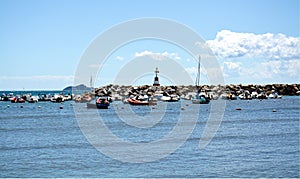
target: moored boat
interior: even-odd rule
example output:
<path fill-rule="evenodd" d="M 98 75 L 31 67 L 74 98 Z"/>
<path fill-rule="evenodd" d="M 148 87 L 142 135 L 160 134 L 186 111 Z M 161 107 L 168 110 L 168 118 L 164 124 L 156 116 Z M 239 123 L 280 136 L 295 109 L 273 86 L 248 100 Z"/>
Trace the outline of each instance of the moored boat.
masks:
<path fill-rule="evenodd" d="M 176 95 L 170 95 L 168 96 L 163 96 L 161 97 L 161 101 L 170 102 L 178 102 L 179 101 L 179 97 Z"/>
<path fill-rule="evenodd" d="M 150 105 L 151 103 L 150 104 L 149 99 L 147 95 L 143 95 L 139 96 L 133 97 L 127 99 L 127 102 L 132 105 Z"/>
<path fill-rule="evenodd" d="M 56 102 L 57 103 L 64 102 L 64 97 L 63 96 L 58 94 L 54 94 L 52 98 L 51 97 L 51 102 Z"/>
<path fill-rule="evenodd" d="M 37 96 L 30 96 L 29 99 L 26 100 L 30 103 L 35 103 L 39 101 L 39 97 Z"/>
<path fill-rule="evenodd" d="M 108 97 L 100 97 L 96 99 L 96 107 L 99 109 L 108 109 L 109 104 L 110 105 Z"/>
<path fill-rule="evenodd" d="M 19 96 L 16 96 L 12 98 L 9 100 L 13 103 L 25 103 L 25 100 Z"/>
<path fill-rule="evenodd" d="M 206 95 L 202 93 L 201 94 L 201 89 L 199 88 L 200 82 L 200 62 L 201 56 L 199 56 L 198 67 L 197 75 L 196 80 L 196 86 L 198 89 L 198 91 L 196 97 L 193 97 L 192 99 L 192 103 L 195 104 L 208 104 L 210 102 L 210 98 Z"/>
<path fill-rule="evenodd" d="M 210 101 L 210 99 L 204 95 L 200 95 L 199 91 L 196 96 L 197 97 L 192 98 L 192 103 L 195 104 L 208 104 Z"/>

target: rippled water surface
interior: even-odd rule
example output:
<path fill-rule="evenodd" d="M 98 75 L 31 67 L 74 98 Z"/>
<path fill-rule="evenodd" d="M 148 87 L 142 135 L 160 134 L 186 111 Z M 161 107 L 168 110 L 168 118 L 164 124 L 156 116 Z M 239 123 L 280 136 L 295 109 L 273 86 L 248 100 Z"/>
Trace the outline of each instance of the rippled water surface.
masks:
<path fill-rule="evenodd" d="M 103 154 L 91 145 L 80 130 L 74 112 L 72 102 L 59 103 L 41 102 L 33 104 L 15 104 L 8 102 L 0 102 L 0 177 L 299 177 L 300 166 L 299 133 L 299 115 L 300 97 L 283 97 L 283 99 L 278 99 L 242 101 L 226 101 L 226 107 L 221 125 L 216 135 L 204 149 L 199 149 L 199 140 L 208 119 L 211 104 L 207 105 L 201 105 L 195 128 L 185 143 L 174 152 L 162 159 L 146 163 L 131 163 L 118 161 Z M 198 109 L 189 101 L 182 101 L 178 103 L 168 103 L 166 107 L 162 108 L 160 103 L 155 107 L 131 107 L 136 115 L 141 117 L 149 115 L 164 117 L 155 125 L 148 128 L 138 128 L 127 124 L 122 121 L 115 111 L 127 110 L 125 104 L 116 101 L 108 110 L 86 109 L 84 104 L 80 104 L 80 115 L 86 116 L 86 120 L 102 120 L 113 134 L 127 141 L 138 143 L 156 141 L 171 132 L 178 120 L 182 105 L 186 111 Z M 101 118 L 94 114 L 96 110 Z M 235 110 L 239 107 L 243 110 Z M 63 109 L 58 108 L 63 105 Z"/>

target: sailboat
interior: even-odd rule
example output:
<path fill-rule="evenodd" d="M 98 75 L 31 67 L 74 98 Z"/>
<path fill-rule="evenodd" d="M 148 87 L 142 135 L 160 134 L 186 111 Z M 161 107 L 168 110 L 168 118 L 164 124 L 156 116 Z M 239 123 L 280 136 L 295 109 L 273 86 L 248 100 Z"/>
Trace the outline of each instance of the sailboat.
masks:
<path fill-rule="evenodd" d="M 196 97 L 193 97 L 192 99 L 192 103 L 195 104 L 208 104 L 210 101 L 210 99 L 204 95 L 201 94 L 200 83 L 200 64 L 201 56 L 199 56 L 198 67 L 197 75 L 196 79 L 195 84 L 198 90 L 197 93 Z"/>

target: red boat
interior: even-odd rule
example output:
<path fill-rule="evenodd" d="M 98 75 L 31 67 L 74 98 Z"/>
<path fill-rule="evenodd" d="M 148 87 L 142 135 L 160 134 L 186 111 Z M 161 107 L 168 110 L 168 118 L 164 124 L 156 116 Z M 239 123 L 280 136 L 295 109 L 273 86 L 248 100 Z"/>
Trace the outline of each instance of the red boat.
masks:
<path fill-rule="evenodd" d="M 130 99 L 127 99 L 128 103 L 132 105 L 149 105 L 149 101 L 144 101 L 132 98 L 128 98 Z"/>
<path fill-rule="evenodd" d="M 25 100 L 23 98 L 19 97 L 13 97 L 12 99 L 11 97 L 11 102 L 14 103 L 25 103 Z"/>

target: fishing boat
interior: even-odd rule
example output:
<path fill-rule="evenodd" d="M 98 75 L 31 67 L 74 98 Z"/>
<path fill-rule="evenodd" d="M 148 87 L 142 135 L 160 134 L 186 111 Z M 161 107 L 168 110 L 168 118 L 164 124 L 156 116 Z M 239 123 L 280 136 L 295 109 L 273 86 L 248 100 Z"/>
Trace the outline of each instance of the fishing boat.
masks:
<path fill-rule="evenodd" d="M 237 96 L 236 95 L 231 93 L 232 92 L 227 92 L 229 93 L 225 93 L 221 95 L 221 99 L 228 100 L 237 100 Z"/>
<path fill-rule="evenodd" d="M 168 96 L 163 96 L 161 97 L 161 101 L 168 102 L 178 102 L 180 98 L 179 99 L 178 95 L 170 95 Z"/>
<path fill-rule="evenodd" d="M 64 100 L 63 96 L 58 94 L 54 94 L 51 98 L 51 100 L 50 101 L 55 103 L 59 103 L 64 102 Z"/>
<path fill-rule="evenodd" d="M 279 98 L 279 99 L 283 97 L 277 94 L 279 93 L 275 92 L 273 92 L 267 96 L 269 99 L 274 99 Z"/>
<path fill-rule="evenodd" d="M 127 100 L 129 104 L 134 105 L 149 105 L 149 102 L 148 101 L 144 101 L 133 98 L 130 98 Z"/>
<path fill-rule="evenodd" d="M 201 56 L 199 56 L 198 67 L 197 75 L 195 83 L 197 88 L 198 88 L 198 91 L 196 96 L 192 98 L 192 103 L 195 104 L 208 104 L 210 101 L 209 97 L 208 97 L 203 94 L 201 94 L 201 89 L 199 88 L 200 84 L 200 64 Z"/>
<path fill-rule="evenodd" d="M 51 94 L 39 94 L 38 97 L 39 97 L 39 101 L 51 101 Z"/>
<path fill-rule="evenodd" d="M 96 99 L 96 107 L 99 109 L 108 109 L 109 104 L 110 105 L 108 97 L 100 97 Z"/>
<path fill-rule="evenodd" d="M 132 105 L 150 105 L 148 96 L 146 94 L 145 96 L 143 95 L 139 96 L 133 97 L 127 99 L 127 102 Z M 147 97 L 145 97 L 146 95 Z"/>
<path fill-rule="evenodd" d="M 267 95 L 263 92 L 261 92 L 261 93 L 257 95 L 257 99 L 267 99 Z"/>
<path fill-rule="evenodd" d="M 16 96 L 12 98 L 9 100 L 13 103 L 25 103 L 25 100 L 19 96 Z"/>
<path fill-rule="evenodd" d="M 26 100 L 30 103 L 35 103 L 39 101 L 39 97 L 37 96 L 30 96 L 28 100 Z"/>
<path fill-rule="evenodd" d="M 247 90 L 246 89 L 243 93 L 238 96 L 240 98 L 238 99 L 245 100 L 252 100 L 252 97 L 249 91 Z"/>

